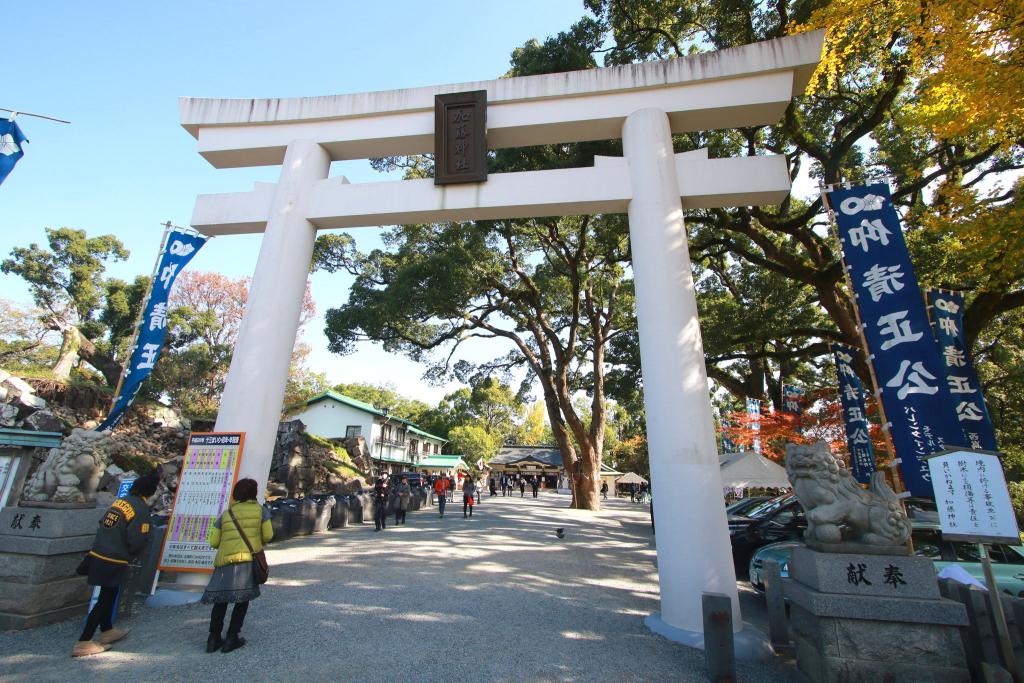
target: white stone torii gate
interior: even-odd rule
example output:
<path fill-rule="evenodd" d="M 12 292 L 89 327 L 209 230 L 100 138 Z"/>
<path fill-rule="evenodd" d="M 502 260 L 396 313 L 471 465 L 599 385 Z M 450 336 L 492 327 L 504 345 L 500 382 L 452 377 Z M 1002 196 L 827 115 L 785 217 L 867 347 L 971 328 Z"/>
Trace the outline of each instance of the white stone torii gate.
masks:
<path fill-rule="evenodd" d="M 292 349 L 317 230 L 410 223 L 628 212 L 635 284 L 651 473 L 657 510 L 661 613 L 648 619 L 651 628 L 678 641 L 699 644 L 702 633 L 701 592 L 712 591 L 732 596 L 737 631 L 741 626 L 694 289 L 682 209 L 780 203 L 791 187 L 784 156 L 708 159 L 706 150 L 673 155 L 671 135 L 682 132 L 770 124 L 780 119 L 793 96 L 801 94 L 820 58 L 824 34 L 814 32 L 686 58 L 583 71 L 352 95 L 283 99 L 180 99 L 181 125 L 198 139 L 198 152 L 217 168 L 282 165 L 279 183 L 257 183 L 251 192 L 198 196 L 191 225 L 207 235 L 265 233 L 221 403 L 215 430 L 246 432 L 246 447 L 239 475 L 267 481 Z M 330 161 L 432 152 L 435 95 L 486 89 L 488 149 L 622 138 L 624 158 L 596 158 L 594 167 L 490 175 L 486 183 L 435 186 L 431 179 L 352 184 L 342 177 L 328 178 Z"/>

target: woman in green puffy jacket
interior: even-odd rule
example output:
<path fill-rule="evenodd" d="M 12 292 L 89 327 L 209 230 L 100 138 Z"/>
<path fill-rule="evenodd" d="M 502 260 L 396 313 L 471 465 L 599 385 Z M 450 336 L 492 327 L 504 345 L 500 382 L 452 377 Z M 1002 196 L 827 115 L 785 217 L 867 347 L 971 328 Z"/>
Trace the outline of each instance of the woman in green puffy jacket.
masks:
<path fill-rule="evenodd" d="M 258 553 L 273 535 L 270 513 L 257 502 L 258 486 L 255 480 L 246 478 L 237 482 L 232 492 L 232 502 L 210 529 L 209 544 L 218 550 L 214 562 L 215 569 L 201 601 L 206 604 L 213 604 L 206 652 L 220 651 L 227 653 L 243 646 L 246 640 L 239 635 L 250 601 L 260 595 L 259 585 L 254 580 L 252 569 L 253 553 Z M 234 603 L 226 638 L 221 636 L 228 603 Z M 239 527 L 252 547 L 252 554 L 243 539 Z"/>

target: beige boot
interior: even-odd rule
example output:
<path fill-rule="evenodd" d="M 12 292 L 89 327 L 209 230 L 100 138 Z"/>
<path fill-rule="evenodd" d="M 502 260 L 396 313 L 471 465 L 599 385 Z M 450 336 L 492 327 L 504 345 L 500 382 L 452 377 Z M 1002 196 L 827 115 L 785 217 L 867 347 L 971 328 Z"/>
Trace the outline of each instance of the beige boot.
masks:
<path fill-rule="evenodd" d="M 93 655 L 101 653 L 107 650 L 109 646 L 93 641 L 77 641 L 74 646 L 72 652 L 72 657 L 80 657 Z"/>
<path fill-rule="evenodd" d="M 129 630 L 125 629 L 112 628 L 112 629 L 100 633 L 99 642 L 104 645 L 108 646 L 122 639 L 128 635 Z"/>

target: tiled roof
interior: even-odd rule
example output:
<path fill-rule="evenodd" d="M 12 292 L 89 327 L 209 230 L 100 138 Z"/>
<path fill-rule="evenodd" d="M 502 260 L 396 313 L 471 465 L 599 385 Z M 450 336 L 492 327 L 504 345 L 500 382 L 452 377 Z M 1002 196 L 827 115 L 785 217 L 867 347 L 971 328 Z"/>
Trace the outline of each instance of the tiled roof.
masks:
<path fill-rule="evenodd" d="M 403 423 L 410 426 L 415 425 L 411 421 L 388 414 L 372 405 L 333 391 L 328 391 L 308 399 L 304 404 L 309 405 L 325 399 L 330 399 L 368 413 L 387 418 L 391 421 Z"/>

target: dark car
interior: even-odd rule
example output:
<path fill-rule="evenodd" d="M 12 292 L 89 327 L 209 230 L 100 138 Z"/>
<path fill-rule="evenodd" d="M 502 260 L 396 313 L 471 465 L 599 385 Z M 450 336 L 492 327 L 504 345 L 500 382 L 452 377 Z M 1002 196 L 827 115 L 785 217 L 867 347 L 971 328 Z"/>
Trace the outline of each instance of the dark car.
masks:
<path fill-rule="evenodd" d="M 418 472 L 403 472 L 403 473 L 390 474 L 390 485 L 393 487 L 400 483 L 403 478 L 407 478 L 410 486 L 415 487 L 426 485 L 426 479 L 424 475 Z"/>
<path fill-rule="evenodd" d="M 727 516 L 742 516 L 759 506 L 765 501 L 770 498 L 766 496 L 755 496 L 737 500 L 726 507 Z"/>
<path fill-rule="evenodd" d="M 737 573 L 745 575 L 751 555 L 758 549 L 768 544 L 791 539 L 801 539 L 807 525 L 804 510 L 798 499 L 790 492 L 763 502 L 743 516 L 733 515 L 728 520 L 733 557 Z"/>

